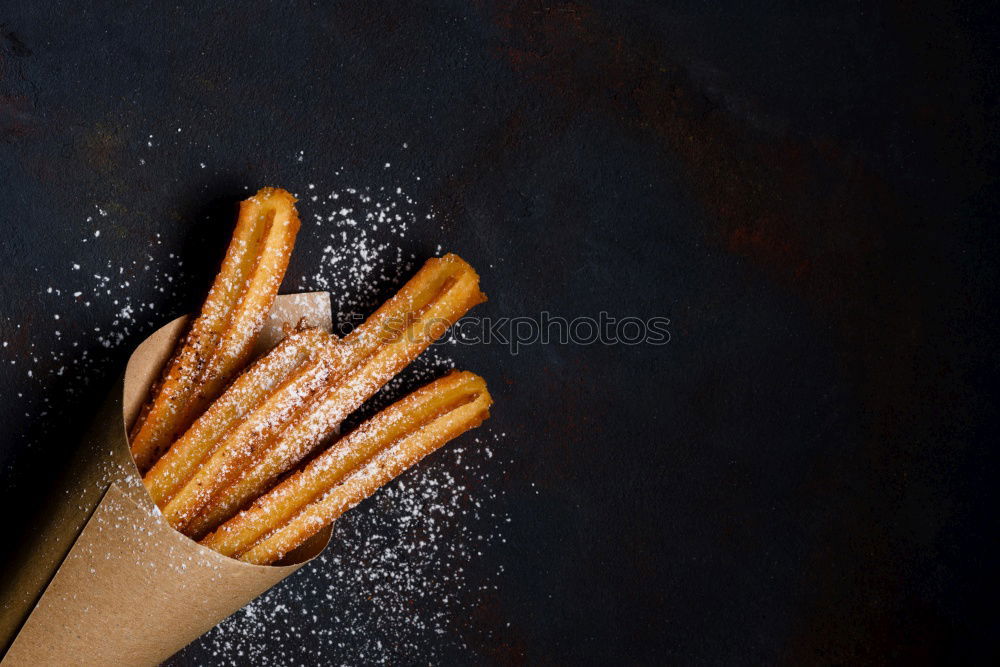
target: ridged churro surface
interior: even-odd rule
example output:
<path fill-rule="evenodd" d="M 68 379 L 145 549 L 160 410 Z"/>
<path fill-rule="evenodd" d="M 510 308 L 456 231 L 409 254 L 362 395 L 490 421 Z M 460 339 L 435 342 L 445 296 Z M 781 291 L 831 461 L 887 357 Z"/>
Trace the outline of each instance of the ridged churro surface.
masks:
<path fill-rule="evenodd" d="M 183 532 L 187 532 L 187 525 L 201 514 L 216 493 L 232 482 L 284 428 L 298 418 L 299 413 L 338 371 L 338 358 L 335 341 L 330 334 L 322 332 L 298 364 L 275 376 L 276 386 L 270 391 L 262 387 L 254 393 L 255 405 L 241 417 L 232 421 L 215 442 L 210 443 L 200 442 L 195 448 L 207 450 L 190 476 L 161 507 L 165 517 L 172 526 Z M 240 387 L 238 381 L 223 396 L 223 400 Z M 275 358 L 281 350 L 279 346 L 263 359 Z"/>
<path fill-rule="evenodd" d="M 483 379 L 469 372 L 455 372 L 418 390 L 379 413 L 318 456 L 302 470 L 294 474 L 205 538 L 202 543 L 222 553 L 251 563 L 264 564 L 275 562 L 328 523 L 428 454 L 460 434 L 477 426 L 489 416 L 490 397 Z"/>
<path fill-rule="evenodd" d="M 300 224 L 292 195 L 281 189 L 263 188 L 254 196 L 242 202 L 235 230 L 219 273 L 199 314 L 178 347 L 130 433 L 130 448 L 140 472 L 146 472 L 163 453 L 190 425 L 244 365 L 282 281 Z"/>
<path fill-rule="evenodd" d="M 332 359 L 335 341 L 331 335 L 315 328 L 291 332 L 267 354 L 252 365 L 231 384 L 226 390 L 169 449 L 145 475 L 143 481 L 154 501 L 161 507 L 171 500 L 184 485 L 189 482 L 201 464 L 238 425 L 264 403 L 265 399 L 287 380 L 293 372 L 309 361 L 325 356 Z"/>

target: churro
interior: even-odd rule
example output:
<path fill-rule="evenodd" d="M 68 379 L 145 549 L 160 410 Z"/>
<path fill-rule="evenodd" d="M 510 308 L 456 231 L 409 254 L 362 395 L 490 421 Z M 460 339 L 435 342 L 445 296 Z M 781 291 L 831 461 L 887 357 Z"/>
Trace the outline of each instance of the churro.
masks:
<path fill-rule="evenodd" d="M 285 373 L 277 373 L 272 391 L 265 387 L 250 391 L 257 400 L 256 405 L 241 417 L 234 417 L 228 427 L 218 429 L 221 435 L 213 441 L 207 442 L 200 437 L 205 431 L 212 432 L 214 423 L 207 423 L 205 429 L 197 422 L 192 429 L 197 431 L 189 441 L 186 435 L 177 444 L 191 444 L 191 449 L 205 451 L 199 463 L 184 468 L 194 471 L 161 506 L 165 518 L 176 529 L 184 532 L 188 523 L 197 518 L 215 494 L 236 478 L 244 467 L 250 464 L 257 450 L 264 447 L 295 418 L 316 392 L 320 391 L 337 371 L 339 358 L 335 351 L 335 341 L 329 333 L 317 332 L 319 339 L 302 343 L 306 350 L 305 358 L 296 366 L 290 366 Z M 239 402 L 243 383 L 238 381 L 216 402 L 225 405 Z M 260 365 L 281 365 L 280 345 L 262 360 L 269 363 L 273 357 L 279 357 L 275 362 Z M 216 418 L 211 407 L 205 416 Z M 243 375 L 260 375 L 264 374 L 249 372 Z"/>
<path fill-rule="evenodd" d="M 317 359 L 322 353 L 332 357 L 334 339 L 322 330 L 311 328 L 289 333 L 277 346 L 243 372 L 167 451 L 144 476 L 143 481 L 150 495 L 159 507 L 163 507 L 194 475 L 198 467 L 219 445 L 222 439 L 233 430 L 238 423 L 261 406 L 266 397 L 290 377 L 293 372 L 308 361 Z"/>
<path fill-rule="evenodd" d="M 169 362 L 158 385 L 151 392 L 151 398 L 132 427 L 129 445 L 139 470 L 144 473 L 191 424 L 246 362 L 283 278 L 300 223 L 294 206 L 295 200 L 285 189 L 263 188 L 254 196 L 242 202 L 235 231 L 222 265 L 199 315 L 194 321 Z"/>
<path fill-rule="evenodd" d="M 200 539 L 270 488 L 273 483 L 336 432 L 341 422 L 404 368 L 473 306 L 486 300 L 478 286 L 478 275 L 467 263 L 456 255 L 451 254 L 429 260 L 406 285 L 353 332 L 344 338 L 340 346 L 339 374 L 332 375 L 327 386 L 317 393 L 288 426 L 269 443 L 262 442 L 253 460 L 226 485 L 219 490 L 180 530 L 194 539 Z"/>
<path fill-rule="evenodd" d="M 202 540 L 203 544 L 223 554 L 254 564 L 270 564 L 280 559 L 326 525 L 428 454 L 488 418 L 491 399 L 483 379 L 469 372 L 455 372 L 418 390 L 379 413 L 311 461 L 306 467 L 292 475 Z"/>

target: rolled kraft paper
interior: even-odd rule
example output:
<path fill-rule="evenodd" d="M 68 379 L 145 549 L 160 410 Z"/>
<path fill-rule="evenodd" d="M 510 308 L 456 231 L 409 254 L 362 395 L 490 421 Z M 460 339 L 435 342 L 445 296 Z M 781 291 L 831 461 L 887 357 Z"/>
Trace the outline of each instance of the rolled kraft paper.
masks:
<path fill-rule="evenodd" d="M 9 647 L 0 665 L 152 665 L 163 661 L 324 550 L 331 532 L 327 528 L 275 566 L 255 566 L 225 557 L 174 531 L 164 520 L 144 488 L 129 451 L 126 433 L 184 329 L 186 318 L 180 318 L 159 329 L 136 349 L 129 361 L 123 378 L 116 385 L 60 483 L 39 515 L 34 533 L 18 546 L 20 560 L 3 576 L 0 636 Z M 259 341 L 260 353 L 282 338 L 282 325 L 303 322 L 331 330 L 330 298 L 326 292 L 278 296 Z"/>

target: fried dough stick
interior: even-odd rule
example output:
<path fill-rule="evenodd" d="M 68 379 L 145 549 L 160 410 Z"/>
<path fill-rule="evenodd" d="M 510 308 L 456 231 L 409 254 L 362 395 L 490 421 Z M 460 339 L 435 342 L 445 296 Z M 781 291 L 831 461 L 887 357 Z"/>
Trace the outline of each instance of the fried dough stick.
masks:
<path fill-rule="evenodd" d="M 273 442 L 262 447 L 252 463 L 231 482 L 219 487 L 213 498 L 181 531 L 194 539 L 199 539 L 231 517 L 248 503 L 268 490 L 279 477 L 292 468 L 336 432 L 341 422 L 411 362 L 472 307 L 486 299 L 478 287 L 479 277 L 470 265 L 456 255 L 450 254 L 440 258 L 431 259 L 400 291 L 343 341 L 341 347 L 346 357 L 342 365 L 346 370 L 325 388 Z"/>
<path fill-rule="evenodd" d="M 336 342 L 332 335 L 318 331 L 319 340 L 310 345 L 304 359 L 273 382 L 276 386 L 270 391 L 263 387 L 251 391 L 258 402 L 241 417 L 233 417 L 219 432 L 219 437 L 207 443 L 199 439 L 197 432 L 189 441 L 186 435 L 181 439 L 194 450 L 205 450 L 201 460 L 194 465 L 192 473 L 161 506 L 163 514 L 172 527 L 181 531 L 196 517 L 220 487 L 233 481 L 243 468 L 252 460 L 256 450 L 265 445 L 295 419 L 302 408 L 336 374 L 340 358 L 336 353 Z M 208 417 L 218 403 L 226 406 L 239 400 L 234 394 L 243 387 L 242 377 L 255 374 L 247 371 L 206 413 Z M 211 422 L 204 427 L 197 421 L 192 430 L 211 430 Z M 261 361 L 279 356 L 277 347 Z M 185 469 L 192 470 L 189 458 L 185 463 Z"/>
<path fill-rule="evenodd" d="M 332 357 L 335 341 L 331 335 L 319 329 L 310 328 L 288 334 L 279 344 L 240 375 L 168 450 L 144 476 L 143 482 L 155 503 L 162 509 L 194 475 L 198 467 L 219 445 L 223 438 L 233 430 L 237 424 L 260 406 L 268 395 L 289 378 L 293 372 L 308 361 L 317 359 L 323 353 Z"/>
<path fill-rule="evenodd" d="M 199 315 L 175 351 L 149 401 L 132 427 L 130 437 L 132 453 L 140 472 L 145 472 L 221 391 L 234 374 L 245 364 L 282 281 L 300 224 L 292 196 L 284 190 L 264 187 L 254 196 L 242 202 L 235 230 L 222 265 Z"/>
<path fill-rule="evenodd" d="M 318 456 L 304 468 L 258 499 L 246 510 L 236 515 L 203 540 L 202 544 L 223 554 L 256 564 L 269 564 L 278 560 L 336 518 L 429 453 L 488 418 L 491 399 L 483 379 L 469 372 L 454 372 L 413 393 L 382 411 Z"/>

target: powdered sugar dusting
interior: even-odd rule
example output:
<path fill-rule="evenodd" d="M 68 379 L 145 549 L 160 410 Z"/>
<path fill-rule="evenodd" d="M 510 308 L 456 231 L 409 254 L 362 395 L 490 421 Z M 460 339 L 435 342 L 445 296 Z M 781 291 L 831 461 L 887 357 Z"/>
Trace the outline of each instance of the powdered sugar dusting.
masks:
<path fill-rule="evenodd" d="M 54 407 L 81 394 L 95 381 L 113 371 L 114 351 L 126 344 L 135 344 L 169 319 L 160 308 L 160 299 L 178 301 L 180 291 L 189 288 L 184 260 L 173 253 L 163 252 L 161 234 L 156 234 L 138 257 L 121 264 L 93 262 L 94 253 L 92 247 L 71 265 L 71 275 L 79 277 L 66 286 L 50 285 L 38 295 L 39 307 L 53 312 L 52 331 L 56 344 L 50 346 L 35 332 L 28 332 L 23 324 L 6 319 L 3 337 L 23 339 L 15 348 L 5 339 L 0 362 L 23 369 L 25 383 L 31 382 L 46 388 L 58 386 L 58 396 L 44 391 L 41 406 L 26 406 L 24 417 L 47 417 Z M 86 319 L 87 310 L 98 307 L 103 312 L 112 312 L 112 319 L 86 328 L 79 327 L 78 322 Z M 134 296 L 139 285 L 157 295 L 154 300 L 140 300 Z M 90 235 L 91 242 L 100 237 L 95 229 Z M 94 218 L 88 217 L 84 225 L 91 226 Z"/>
<path fill-rule="evenodd" d="M 500 437 L 482 428 L 439 451 L 337 521 L 329 549 L 311 566 L 223 622 L 201 641 L 212 650 L 213 659 L 224 665 L 342 664 L 389 664 L 425 662 L 467 647 L 463 638 L 468 618 L 483 597 L 496 588 L 496 581 L 471 574 L 482 554 L 503 539 L 505 518 L 492 509 L 500 504 L 493 480 L 501 471 L 490 456 Z"/>
<path fill-rule="evenodd" d="M 424 211 L 401 187 L 372 189 L 344 187 L 319 194 L 309 190 L 300 206 L 304 211 L 302 218 L 305 231 L 325 236 L 328 242 L 324 245 L 316 271 L 311 275 L 301 277 L 297 284 L 299 290 L 324 290 L 330 292 L 338 308 L 334 318 L 341 322 L 355 320 L 376 306 L 380 287 L 387 282 L 402 284 L 404 278 L 412 274 L 418 263 L 416 255 L 404 251 L 400 242 L 422 223 L 433 220 L 433 213 Z M 311 217 L 315 230 L 308 230 L 305 225 Z"/>

